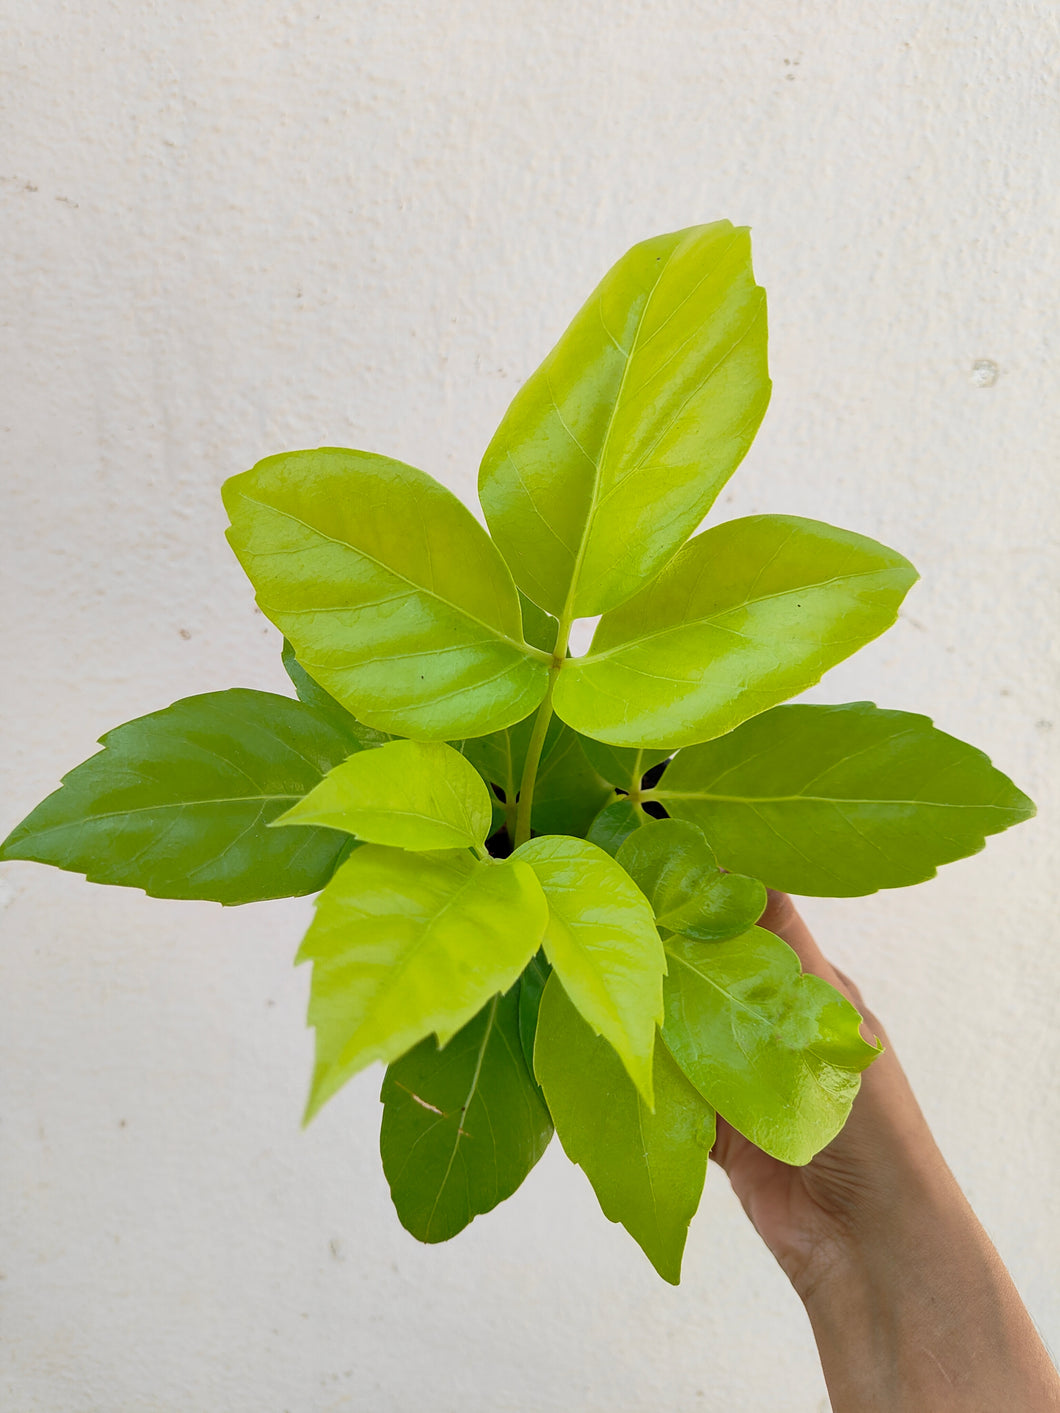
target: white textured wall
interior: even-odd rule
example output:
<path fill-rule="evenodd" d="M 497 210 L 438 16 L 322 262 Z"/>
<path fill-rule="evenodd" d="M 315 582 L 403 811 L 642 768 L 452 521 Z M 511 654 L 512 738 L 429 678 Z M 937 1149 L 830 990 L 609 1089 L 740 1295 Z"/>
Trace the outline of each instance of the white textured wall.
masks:
<path fill-rule="evenodd" d="M 757 271 L 770 292 L 774 399 L 759 439 L 719 508 L 723 517 L 771 509 L 825 518 L 894 543 L 924 574 L 896 630 L 831 675 L 815 696 L 921 710 L 985 749 L 1041 802 L 1041 816 L 918 890 L 806 907 L 826 947 L 855 976 L 890 1027 L 947 1153 L 1055 1350 L 1060 1341 L 1056 1208 L 1060 1106 L 1057 988 L 1056 558 L 1057 12 L 1050 0 L 896 0 L 884 6 L 811 0 L 508 0 L 407 4 L 346 0 L 5 0 L 0 189 L 3 212 L 3 828 L 13 825 L 114 724 L 195 692 L 238 684 L 284 690 L 277 644 L 223 540 L 219 482 L 268 452 L 329 442 L 373 449 L 417 463 L 471 500 L 478 457 L 507 402 L 609 262 L 644 235 L 722 216 L 754 226 Z M 27 864 L 3 868 L 2 1405 L 15 1413 L 150 1410 L 400 1413 L 816 1412 L 827 1405 L 804 1315 L 715 1173 L 692 1231 L 681 1289 L 664 1287 L 555 1146 L 516 1198 L 447 1247 L 421 1248 L 397 1226 L 375 1153 L 379 1072 L 363 1075 L 300 1133 L 312 1042 L 303 1022 L 308 977 L 290 967 L 308 901 L 235 908 L 156 901 Z M 996 385 L 976 387 L 970 370 L 982 358 L 998 364 Z"/>

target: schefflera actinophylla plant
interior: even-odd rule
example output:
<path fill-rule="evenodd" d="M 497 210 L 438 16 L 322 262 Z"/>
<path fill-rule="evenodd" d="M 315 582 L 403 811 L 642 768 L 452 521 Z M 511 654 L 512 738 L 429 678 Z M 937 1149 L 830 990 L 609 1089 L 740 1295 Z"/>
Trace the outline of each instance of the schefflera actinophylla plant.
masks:
<path fill-rule="evenodd" d="M 769 401 L 764 294 L 752 276 L 748 232 L 723 221 L 645 240 L 613 266 L 510 407 L 483 457 L 479 487 L 489 535 L 450 492 L 419 470 L 378 454 L 332 448 L 275 455 L 225 483 L 231 542 L 267 617 L 285 634 L 284 660 L 299 700 L 241 688 L 195 696 L 118 728 L 5 841 L 2 857 L 39 860 L 162 897 L 241 902 L 321 891 L 298 960 L 312 962 L 310 1013 L 317 1045 L 308 1116 L 372 1061 L 385 1061 L 381 1155 L 400 1220 L 421 1241 L 445 1240 L 515 1191 L 553 1136 L 585 1171 L 607 1216 L 625 1226 L 663 1277 L 676 1283 L 688 1226 L 700 1199 L 717 1113 L 776 1159 L 803 1165 L 841 1129 L 875 1047 L 861 1037 L 856 1009 L 761 926 L 766 885 L 800 894 L 854 896 L 919 882 L 1033 812 L 1032 804 L 977 750 L 937 730 L 926 717 L 867 704 L 781 705 L 891 624 L 917 574 L 899 553 L 854 532 L 794 516 L 753 515 L 694 533 L 749 446 Z M 586 655 L 567 654 L 574 620 L 601 615 Z"/>

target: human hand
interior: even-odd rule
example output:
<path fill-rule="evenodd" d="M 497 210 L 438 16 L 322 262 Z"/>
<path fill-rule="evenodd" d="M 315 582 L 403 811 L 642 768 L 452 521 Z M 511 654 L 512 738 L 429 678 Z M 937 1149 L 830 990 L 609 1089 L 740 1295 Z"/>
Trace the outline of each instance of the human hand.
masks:
<path fill-rule="evenodd" d="M 905 1182 L 912 1172 L 927 1168 L 936 1180 L 947 1170 L 907 1080 L 879 1022 L 866 1007 L 856 986 L 828 962 L 788 896 L 773 891 L 759 924 L 783 939 L 797 954 L 804 969 L 830 982 L 852 1002 L 863 1017 L 862 1034 L 867 1041 L 881 1040 L 886 1048 L 862 1076 L 861 1088 L 848 1122 L 838 1136 L 805 1167 L 792 1167 L 768 1156 L 718 1117 L 718 1137 L 712 1156 L 724 1168 L 750 1219 L 804 1300 L 858 1237 L 859 1229 L 886 1221 L 895 1204 L 907 1201 Z M 901 1191 L 893 1190 L 901 1172 Z"/>
<path fill-rule="evenodd" d="M 1039 1413 L 1060 1409 L 1060 1382 L 1012 1283 L 939 1151 L 910 1085 L 877 1020 L 866 1007 L 855 985 L 827 961 L 788 896 L 772 892 L 761 923 L 796 950 L 804 969 L 827 980 L 849 998 L 864 1017 L 863 1037 L 882 1040 L 886 1049 L 866 1071 L 846 1126 L 806 1167 L 792 1167 L 767 1156 L 720 1119 L 713 1157 L 725 1170 L 748 1216 L 803 1300 L 812 1323 L 835 1413 Z"/>

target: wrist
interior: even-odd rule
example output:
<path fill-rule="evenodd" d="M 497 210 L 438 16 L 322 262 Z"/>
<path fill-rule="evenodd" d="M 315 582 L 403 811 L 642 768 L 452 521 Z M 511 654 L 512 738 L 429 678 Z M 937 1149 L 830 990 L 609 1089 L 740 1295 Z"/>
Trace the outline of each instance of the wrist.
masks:
<path fill-rule="evenodd" d="M 1060 1409 L 1060 1383 L 1005 1269 L 948 1169 L 912 1177 L 899 1209 L 867 1212 L 834 1239 L 829 1257 L 800 1291 L 816 1338 L 835 1413 L 921 1413 L 928 1407 L 935 1413 L 987 1413 L 1003 1407 L 1031 1413 Z"/>

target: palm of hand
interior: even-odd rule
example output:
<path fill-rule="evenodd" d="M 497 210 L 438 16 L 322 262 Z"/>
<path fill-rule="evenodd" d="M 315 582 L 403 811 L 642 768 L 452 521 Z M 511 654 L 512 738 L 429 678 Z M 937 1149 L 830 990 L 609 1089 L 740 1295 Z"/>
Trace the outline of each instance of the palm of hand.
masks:
<path fill-rule="evenodd" d="M 884 1175 L 897 1148 L 910 1148 L 925 1123 L 896 1057 L 887 1050 L 867 1071 L 845 1129 L 805 1167 L 792 1167 L 766 1154 L 719 1118 L 713 1157 L 725 1171 L 749 1218 L 799 1293 L 803 1295 L 824 1275 L 862 1225 L 881 1219 L 894 1196 Z M 805 970 L 823 977 L 849 997 L 865 1019 L 864 1038 L 884 1037 L 878 1022 L 868 1011 L 855 985 L 827 961 L 788 896 L 772 892 L 760 924 L 783 938 L 798 954 Z"/>
<path fill-rule="evenodd" d="M 735 1192 L 752 1223 L 800 1295 L 804 1298 L 841 1252 L 844 1239 L 857 1224 L 860 1213 L 870 1195 L 858 1174 L 868 1156 L 859 1152 L 861 1145 L 840 1135 L 806 1167 L 792 1167 L 765 1154 L 719 1118 L 718 1135 L 712 1156 L 726 1171 Z"/>

